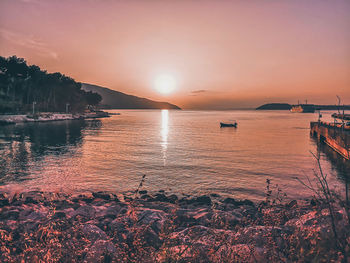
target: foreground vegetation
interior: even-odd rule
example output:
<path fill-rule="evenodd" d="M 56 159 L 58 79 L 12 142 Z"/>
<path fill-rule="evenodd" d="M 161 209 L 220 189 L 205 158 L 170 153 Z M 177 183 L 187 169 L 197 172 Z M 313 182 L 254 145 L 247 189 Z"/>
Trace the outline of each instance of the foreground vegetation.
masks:
<path fill-rule="evenodd" d="M 33 104 L 35 108 L 40 111 L 51 112 L 65 112 L 68 108 L 70 112 L 80 112 L 84 110 L 87 105 L 97 105 L 102 99 L 99 94 L 91 92 L 87 92 L 81 89 L 81 83 L 77 82 L 73 79 L 58 72 L 54 73 L 49 73 L 35 65 L 27 65 L 26 61 L 22 58 L 18 58 L 14 56 L 6 58 L 0 56 L 0 113 L 21 113 L 32 112 Z"/>
<path fill-rule="evenodd" d="M 236 200 L 232 198 L 222 198 L 216 195 L 180 198 L 174 195 L 165 195 L 162 191 L 149 196 L 146 191 L 137 191 L 134 198 L 105 192 L 98 192 L 76 196 L 61 194 L 34 192 L 12 195 L 0 194 L 0 262 L 192 262 L 347 262 L 349 253 L 350 230 L 348 218 L 342 203 L 333 202 L 332 211 L 338 236 L 336 240 L 332 231 L 331 218 L 327 203 L 317 199 L 283 202 L 280 190 L 272 201 L 272 187 L 268 184 L 266 201 L 258 203 L 254 203 L 248 200 Z M 346 250 L 340 251 L 337 241 Z"/>

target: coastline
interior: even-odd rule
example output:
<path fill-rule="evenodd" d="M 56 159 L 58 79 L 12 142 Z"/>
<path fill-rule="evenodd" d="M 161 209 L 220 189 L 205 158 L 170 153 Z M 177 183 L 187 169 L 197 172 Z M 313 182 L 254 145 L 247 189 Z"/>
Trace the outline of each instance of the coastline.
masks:
<path fill-rule="evenodd" d="M 0 125 L 6 125 L 19 123 L 32 122 L 48 122 L 53 121 L 72 120 L 89 119 L 110 117 L 110 113 L 103 111 L 96 111 L 98 112 L 84 113 L 71 114 L 65 113 L 41 113 L 34 115 L 0 115 Z"/>
<path fill-rule="evenodd" d="M 321 262 L 332 260 L 340 263 L 341 257 L 335 246 L 326 205 L 314 199 L 308 200 L 293 200 L 285 203 L 265 201 L 255 203 L 249 200 L 237 200 L 229 197 L 223 198 L 216 194 L 180 198 L 175 195 L 166 195 L 163 191 L 150 195 L 146 190 L 136 192 L 134 197 L 108 192 L 95 192 L 77 195 L 36 191 L 17 194 L 0 193 L 0 261 L 5 262 L 31 261 L 72 262 L 235 262 L 290 262 L 294 260 L 309 261 L 316 258 Z M 335 211 L 337 227 L 341 235 L 350 238 L 346 215 L 343 208 L 337 205 Z"/>

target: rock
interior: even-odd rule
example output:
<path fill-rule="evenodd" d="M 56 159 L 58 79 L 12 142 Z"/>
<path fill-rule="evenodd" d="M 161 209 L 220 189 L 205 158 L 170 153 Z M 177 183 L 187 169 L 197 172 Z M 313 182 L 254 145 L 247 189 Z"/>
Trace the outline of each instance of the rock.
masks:
<path fill-rule="evenodd" d="M 19 219 L 22 221 L 25 220 L 28 215 L 34 211 L 34 210 L 30 208 L 25 208 L 27 209 L 22 209 L 24 210 L 20 211 L 19 215 Z"/>
<path fill-rule="evenodd" d="M 5 211 L 1 213 L 0 214 L 0 219 L 13 220 L 18 220 L 20 212 L 16 210 L 11 210 L 9 211 Z"/>
<path fill-rule="evenodd" d="M 71 200 L 72 202 L 77 203 L 80 201 L 80 198 L 76 197 L 72 197 Z"/>
<path fill-rule="evenodd" d="M 197 220 L 190 214 L 191 212 L 191 210 L 187 209 L 178 209 L 175 213 L 175 217 L 174 221 L 176 225 L 183 226 L 191 226 L 196 225 L 198 224 L 198 220 Z"/>
<path fill-rule="evenodd" d="M 84 217 L 87 218 L 93 218 L 95 216 L 96 212 L 94 208 L 95 207 L 93 207 L 89 205 L 84 205 L 80 206 L 76 211 L 75 209 L 75 216 L 79 215 Z"/>
<path fill-rule="evenodd" d="M 117 206 L 111 206 L 106 209 L 105 213 L 105 217 L 114 218 L 118 216 L 121 210 L 121 207 L 116 205 Z"/>
<path fill-rule="evenodd" d="M 152 196 L 151 198 L 151 196 L 147 194 L 143 194 L 141 197 L 141 199 L 149 201 L 154 201 L 153 198 Z"/>
<path fill-rule="evenodd" d="M 70 218 L 71 217 L 75 215 L 75 211 L 71 206 L 70 208 L 64 209 L 63 212 L 65 213 L 66 217 Z"/>
<path fill-rule="evenodd" d="M 224 199 L 223 203 L 226 204 L 231 204 L 237 206 L 251 206 L 255 207 L 254 201 L 253 203 L 252 201 L 247 199 L 243 200 L 236 200 L 233 198 L 227 197 L 229 198 Z"/>
<path fill-rule="evenodd" d="M 162 242 L 160 239 L 159 235 L 150 227 L 146 227 L 141 230 L 141 238 L 145 241 L 147 245 L 154 247 L 155 249 L 159 249 L 162 244 Z"/>
<path fill-rule="evenodd" d="M 251 206 L 255 207 L 254 201 L 253 203 L 251 200 L 245 199 L 243 200 L 241 200 L 237 202 L 237 205 L 241 206 L 242 205 Z"/>
<path fill-rule="evenodd" d="M 133 198 L 129 196 L 124 195 L 124 202 L 129 202 L 133 201 Z"/>
<path fill-rule="evenodd" d="M 38 204 L 39 202 L 32 197 L 31 196 L 27 196 L 25 199 L 24 203 L 27 204 Z"/>
<path fill-rule="evenodd" d="M 148 225 L 152 227 L 156 233 L 159 233 L 162 229 L 166 216 L 165 212 L 164 212 L 160 210 L 146 209 L 147 210 L 143 210 L 139 215 L 138 219 L 138 223 L 142 225 Z"/>
<path fill-rule="evenodd" d="M 47 215 L 48 214 L 41 211 L 35 211 L 29 214 L 30 215 L 25 216 L 24 220 L 27 220 L 38 221 L 43 219 L 46 218 Z"/>
<path fill-rule="evenodd" d="M 313 199 L 310 200 L 310 205 L 312 206 L 316 206 L 317 204 L 315 200 Z"/>
<path fill-rule="evenodd" d="M 143 207 L 149 209 L 159 210 L 163 211 L 167 214 L 169 214 L 176 210 L 177 206 L 169 202 L 144 202 Z"/>
<path fill-rule="evenodd" d="M 101 192 L 93 192 L 92 195 L 96 198 L 100 198 L 106 200 L 111 200 L 111 195 L 109 193 L 103 192 L 99 191 Z"/>
<path fill-rule="evenodd" d="M 209 196 L 203 195 L 204 196 L 200 196 L 196 198 L 195 197 L 195 202 L 198 203 L 206 205 L 211 205 L 212 203 L 211 198 Z"/>
<path fill-rule="evenodd" d="M 297 205 L 297 201 L 295 200 L 293 200 L 289 202 L 286 206 L 287 208 L 291 208 Z"/>
<path fill-rule="evenodd" d="M 89 240 L 93 242 L 96 240 L 101 239 L 105 240 L 108 238 L 105 232 L 100 229 L 100 228 L 95 225 L 91 224 L 85 224 L 82 230 L 83 232 Z"/>
<path fill-rule="evenodd" d="M 6 199 L 0 199 L 0 208 L 3 207 L 8 206 L 9 205 L 9 201 L 6 197 Z"/>
<path fill-rule="evenodd" d="M 242 209 L 237 208 L 229 211 L 229 212 L 233 215 L 239 218 L 243 218 L 243 213 Z"/>
<path fill-rule="evenodd" d="M 40 223 L 37 221 L 26 221 L 26 222 L 22 224 L 24 231 L 25 232 L 32 232 L 37 231 L 38 227 Z"/>
<path fill-rule="evenodd" d="M 21 235 L 21 234 L 18 230 L 18 229 L 15 230 L 11 233 L 13 233 L 12 238 L 13 236 L 13 241 L 16 241 L 20 239 Z"/>
<path fill-rule="evenodd" d="M 196 224 L 197 224 L 205 226 L 209 226 L 211 222 L 212 212 L 209 212 L 207 208 L 203 208 L 192 212 L 187 213 L 189 214 L 187 215 L 195 220 L 196 220 Z"/>
<path fill-rule="evenodd" d="M 238 217 L 242 217 L 242 215 L 246 217 L 250 217 L 251 219 L 255 219 L 257 216 L 258 210 L 255 206 L 251 206 L 245 205 L 244 206 L 240 206 L 240 210 L 236 209 L 232 210 L 239 214 Z"/>
<path fill-rule="evenodd" d="M 176 239 L 182 243 L 188 243 L 188 241 L 192 240 L 196 240 L 196 242 L 201 243 L 206 245 L 210 245 L 211 241 L 210 239 L 214 239 L 216 234 L 223 232 L 225 231 L 219 230 L 218 230 L 203 226 L 199 225 L 194 226 L 188 227 L 178 232 L 174 232 L 170 237 Z M 194 245 L 194 241 L 191 245 L 191 246 Z"/>
<path fill-rule="evenodd" d="M 81 194 L 71 200 L 74 202 L 76 202 L 83 201 L 89 204 L 93 202 L 95 199 L 96 198 L 92 196 L 88 196 L 86 195 Z"/>
<path fill-rule="evenodd" d="M 269 262 L 271 261 L 267 258 L 266 253 L 264 249 L 259 247 L 254 247 L 253 249 L 246 244 L 235 244 L 237 245 L 228 246 L 224 246 L 220 247 L 218 251 L 215 252 L 216 258 L 221 262 L 231 261 L 232 262 L 245 262 L 249 263 L 260 262 Z"/>
<path fill-rule="evenodd" d="M 117 258 L 117 251 L 114 244 L 110 241 L 102 240 L 97 240 L 89 249 L 86 255 L 85 260 L 87 262 L 116 262 Z"/>
<path fill-rule="evenodd" d="M 104 203 L 100 204 L 97 206 L 93 206 L 93 207 L 95 210 L 95 217 L 97 218 L 101 218 L 105 217 L 106 213 L 108 208 L 105 203 L 103 204 Z"/>
<path fill-rule="evenodd" d="M 242 221 L 242 217 L 243 217 L 241 214 L 233 212 L 217 211 L 213 216 L 213 222 L 216 228 L 227 228 L 231 229 L 233 228 Z"/>
<path fill-rule="evenodd" d="M 8 194 L 6 193 L 0 193 L 0 199 L 7 199 L 8 198 Z"/>
<path fill-rule="evenodd" d="M 156 195 L 155 193 L 154 201 L 156 201 L 167 202 L 168 200 L 168 198 L 164 195 L 166 194 L 158 193 Z"/>
<path fill-rule="evenodd" d="M 7 220 L 6 225 L 9 229 L 9 230 L 14 231 L 16 228 L 17 230 L 18 225 L 18 221 L 12 220 Z"/>
<path fill-rule="evenodd" d="M 113 231 L 115 231 L 119 233 L 124 232 L 126 232 L 126 227 L 130 227 L 128 226 L 132 224 L 128 224 L 128 222 L 125 222 L 124 218 L 116 218 L 116 219 L 112 221 L 109 225 L 110 229 Z"/>
<path fill-rule="evenodd" d="M 281 227 L 263 226 L 249 226 L 251 227 L 246 227 L 239 231 L 236 236 L 237 242 L 237 243 L 246 244 L 251 244 L 258 247 L 264 247 L 269 241 L 269 237 L 280 237 L 282 232 L 282 228 Z"/>
<path fill-rule="evenodd" d="M 177 200 L 178 202 L 178 197 L 174 194 L 173 194 L 169 196 L 168 199 L 169 202 L 174 204 L 174 202 L 175 204 Z"/>
<path fill-rule="evenodd" d="M 70 200 L 69 202 L 66 200 L 58 200 L 54 201 L 54 202 L 56 209 L 62 210 L 60 209 L 65 209 L 71 206 L 71 204 L 72 204 Z"/>
<path fill-rule="evenodd" d="M 237 201 L 234 199 L 229 197 L 225 199 L 224 199 L 223 203 L 228 204 L 230 204 L 237 205 Z"/>
<path fill-rule="evenodd" d="M 52 217 L 52 219 L 57 219 L 66 218 L 66 214 L 64 212 L 60 211 L 56 212 L 55 213 Z"/>
<path fill-rule="evenodd" d="M 108 228 L 113 232 L 113 235 L 117 235 L 118 238 L 120 242 L 126 242 L 126 241 L 130 235 L 130 233 L 129 231 L 131 227 L 133 224 L 132 220 L 128 217 L 121 217 L 117 218 L 110 223 Z"/>
<path fill-rule="evenodd" d="M 101 230 L 105 231 L 105 232 L 110 230 L 109 226 L 113 219 L 108 217 L 107 217 L 100 219 L 96 224 Z"/>

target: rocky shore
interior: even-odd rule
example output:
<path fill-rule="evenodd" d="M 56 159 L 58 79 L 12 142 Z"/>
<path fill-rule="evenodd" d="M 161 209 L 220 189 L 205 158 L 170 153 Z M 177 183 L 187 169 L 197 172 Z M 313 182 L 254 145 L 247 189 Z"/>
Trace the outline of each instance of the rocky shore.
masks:
<path fill-rule="evenodd" d="M 110 117 L 109 116 L 108 112 L 100 111 L 95 111 L 97 112 L 86 113 L 68 114 L 70 113 L 63 114 L 65 113 L 42 113 L 31 115 L 0 115 L 0 125 L 4 125 L 20 123 L 29 122 L 39 122 L 58 121 L 65 120 L 88 119 L 108 117 Z"/>
<path fill-rule="evenodd" d="M 175 195 L 167 195 L 162 191 L 151 194 L 141 191 L 133 197 L 106 192 L 99 192 L 77 195 L 57 193 L 31 192 L 16 194 L 0 193 L 0 262 L 347 262 L 346 256 L 338 250 L 331 227 L 329 213 L 326 205 L 315 200 L 289 201 L 285 203 L 264 202 L 256 203 L 249 200 L 236 200 L 232 198 L 223 198 L 216 194 L 193 197 L 179 197 Z M 349 243 L 349 225 L 345 209 L 334 203 L 334 212 L 338 239 Z"/>

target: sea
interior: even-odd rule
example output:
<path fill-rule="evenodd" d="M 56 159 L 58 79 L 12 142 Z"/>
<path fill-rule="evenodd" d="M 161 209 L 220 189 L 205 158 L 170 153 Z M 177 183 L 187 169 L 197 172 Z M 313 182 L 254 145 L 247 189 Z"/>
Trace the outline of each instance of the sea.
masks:
<path fill-rule="evenodd" d="M 19 192 L 36 190 L 72 193 L 80 193 L 94 191 L 108 191 L 129 194 L 136 190 L 145 174 L 145 178 L 141 188 L 151 193 L 162 191 L 169 194 L 190 195 L 214 194 L 241 199 L 264 200 L 267 192 L 267 181 L 274 197 L 289 199 L 309 198 L 315 193 L 302 184 L 311 184 L 317 190 L 317 176 L 321 171 L 326 174 L 329 186 L 340 194 L 344 194 L 347 169 L 337 154 L 324 145 L 318 143 L 310 134 L 310 121 L 318 121 L 318 113 L 292 113 L 288 111 L 266 111 L 244 110 L 219 111 L 157 110 L 110 110 L 115 114 L 108 118 L 89 120 L 60 121 L 40 123 L 25 123 L 13 125 L 0 126 L 0 190 Z M 220 121 L 225 122 L 237 121 L 237 128 L 230 127 L 220 128 Z M 331 112 L 322 112 L 322 121 L 332 121 Z"/>

